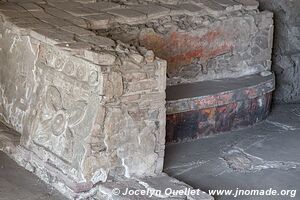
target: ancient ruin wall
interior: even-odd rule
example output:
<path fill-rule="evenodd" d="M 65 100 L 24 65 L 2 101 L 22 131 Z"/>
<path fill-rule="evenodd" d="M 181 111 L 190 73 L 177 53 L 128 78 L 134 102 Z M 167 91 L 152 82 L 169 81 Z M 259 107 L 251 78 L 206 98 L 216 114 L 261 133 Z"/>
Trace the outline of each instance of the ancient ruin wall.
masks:
<path fill-rule="evenodd" d="M 118 177 L 140 177 L 162 173 L 165 140 L 165 108 L 166 62 L 155 58 L 153 52 L 148 52 L 146 57 L 134 49 L 130 49 L 107 38 L 97 37 L 102 43 L 94 44 L 73 41 L 73 34 L 53 28 L 53 34 L 56 30 L 58 34 L 52 37 L 40 34 L 45 29 L 30 30 L 21 28 L 4 19 L 1 23 L 0 55 L 1 61 L 0 73 L 1 77 L 0 120 L 4 122 L 16 130 L 21 134 L 21 146 L 24 150 L 24 156 L 18 158 L 21 164 L 41 173 L 48 173 L 59 179 L 74 191 L 83 191 L 89 189 L 97 182 L 110 180 Z M 45 176 L 44 178 L 51 183 L 51 176 Z M 6 9 L 15 9 L 19 7 L 15 6 Z M 26 148 L 30 153 L 26 154 Z"/>
<path fill-rule="evenodd" d="M 300 73 L 300 40 L 299 36 L 300 26 L 300 15 L 299 11 L 300 7 L 300 1 L 295 0 L 291 1 L 281 0 L 259 0 L 261 4 L 260 5 L 261 10 L 269 10 L 274 12 L 275 34 L 274 42 L 273 61 L 272 69 L 273 69 L 276 75 L 277 88 L 274 97 L 277 102 L 298 102 L 300 99 L 300 83 L 299 79 Z"/>
<path fill-rule="evenodd" d="M 234 78 L 271 70 L 271 57 L 273 37 L 273 24 L 272 13 L 268 12 L 257 12 L 254 6 L 243 7 L 237 2 L 233 2 L 232 6 L 222 7 L 217 12 L 211 11 L 213 5 L 202 3 L 206 1 L 195 1 L 196 5 L 190 6 L 190 4 L 167 5 L 163 3 L 164 8 L 160 12 L 165 13 L 167 8 L 178 8 L 170 15 L 165 14 L 157 19 L 147 20 L 140 19 L 141 22 L 132 23 L 128 22 L 115 26 L 105 27 L 97 26 L 93 27 L 97 32 L 97 34 L 108 37 L 138 46 L 143 46 L 154 51 L 156 55 L 164 59 L 168 62 L 167 73 L 167 85 L 174 85 L 178 84 L 211 80 L 226 78 Z M 155 14 L 154 10 L 159 9 L 152 5 L 131 6 L 130 8 L 136 11 L 142 11 L 149 7 L 151 16 Z"/>
<path fill-rule="evenodd" d="M 1 23 L 0 28 L 0 58 L 2 62 L 0 69 L 0 120 L 21 133 L 21 144 L 11 153 L 20 164 L 35 173 L 44 180 L 60 189 L 64 187 L 73 192 L 89 191 L 96 183 L 131 177 L 142 177 L 161 173 L 164 155 L 166 114 L 165 109 L 165 96 L 167 65 L 166 59 L 170 63 L 168 71 L 170 85 L 174 84 L 221 78 L 235 77 L 267 71 L 270 65 L 270 49 L 272 34 L 272 14 L 265 12 L 259 13 L 257 9 L 258 3 L 253 0 L 219 0 L 209 1 L 203 0 L 178 2 L 174 6 L 162 1 L 160 5 L 150 3 L 126 1 L 127 5 L 101 1 L 97 3 L 83 0 L 74 1 L 38 0 L 31 1 L 13 0 L 13 2 L 0 2 Z M 138 29 L 138 37 L 133 33 L 134 43 L 126 41 L 113 31 L 118 30 L 125 33 L 125 39 L 131 32 L 126 33 L 127 28 Z M 180 59 L 169 58 L 174 52 Z M 192 46 L 191 51 L 185 45 Z M 102 31 L 109 30 L 108 34 Z"/>

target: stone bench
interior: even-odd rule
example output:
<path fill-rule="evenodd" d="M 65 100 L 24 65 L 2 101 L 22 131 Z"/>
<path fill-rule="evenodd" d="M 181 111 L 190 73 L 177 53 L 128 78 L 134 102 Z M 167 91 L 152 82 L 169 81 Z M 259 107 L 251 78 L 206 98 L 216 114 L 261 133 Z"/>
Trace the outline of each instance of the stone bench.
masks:
<path fill-rule="evenodd" d="M 263 120 L 268 116 L 271 103 L 272 92 L 275 88 L 274 76 L 272 74 L 265 76 L 255 74 L 244 77 L 233 79 L 216 80 L 171 86 L 167 88 L 167 138 L 167 142 L 174 142 L 190 140 L 210 136 L 214 134 L 252 125 Z"/>

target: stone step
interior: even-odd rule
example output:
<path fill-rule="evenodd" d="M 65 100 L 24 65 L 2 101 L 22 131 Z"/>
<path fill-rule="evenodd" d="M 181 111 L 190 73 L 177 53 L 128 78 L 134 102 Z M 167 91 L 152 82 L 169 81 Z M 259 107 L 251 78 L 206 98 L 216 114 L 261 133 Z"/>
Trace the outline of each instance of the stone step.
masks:
<path fill-rule="evenodd" d="M 264 76 L 257 74 L 234 79 L 226 79 L 185 84 L 167 87 L 167 142 L 176 142 L 191 139 L 195 139 L 238 128 L 252 125 L 266 118 L 269 112 L 271 100 L 271 94 L 275 86 L 274 75 Z"/>

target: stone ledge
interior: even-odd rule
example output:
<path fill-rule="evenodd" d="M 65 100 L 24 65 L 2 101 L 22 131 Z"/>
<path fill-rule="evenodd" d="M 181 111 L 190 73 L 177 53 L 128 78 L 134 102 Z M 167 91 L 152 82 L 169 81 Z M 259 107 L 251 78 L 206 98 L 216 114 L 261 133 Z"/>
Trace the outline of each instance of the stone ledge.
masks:
<path fill-rule="evenodd" d="M 254 0 L 248 0 L 230 1 L 232 0 L 214 1 L 200 0 L 174 4 L 168 4 L 162 1 L 158 3 L 152 2 L 148 2 L 147 5 L 135 4 L 130 3 L 130 1 L 122 5 L 103 1 L 92 3 L 85 3 L 74 1 L 63 2 L 57 1 L 36 1 L 28 0 L 26 1 L 14 1 L 2 2 L 0 6 L 0 10 L 3 14 L 14 18 L 18 16 L 23 18 L 33 16 L 40 19 L 44 18 L 57 18 L 57 20 L 48 21 L 52 25 L 57 25 L 62 23 L 61 20 L 65 20 L 64 24 L 68 22 L 75 25 L 87 28 L 96 29 L 105 28 L 108 24 L 113 25 L 116 23 L 126 23 L 130 24 L 141 23 L 145 23 L 154 19 L 161 17 L 176 15 L 203 16 L 206 15 L 211 17 L 213 16 L 218 17 L 234 11 L 246 9 L 247 10 L 256 10 L 258 6 L 257 2 Z M 93 17 L 93 15 L 109 16 L 107 24 L 103 24 L 103 18 Z"/>
<path fill-rule="evenodd" d="M 167 103 L 167 133 L 166 139 L 168 143 L 193 140 L 232 130 L 249 126 L 264 120 L 268 115 L 270 110 L 272 91 L 275 89 L 274 76 L 269 73 L 265 72 L 261 75 L 255 75 L 234 79 L 219 80 L 174 86 L 166 92 L 170 94 L 176 93 L 173 95 L 169 95 Z M 176 95 L 181 90 L 186 91 L 186 95 Z"/>
<path fill-rule="evenodd" d="M 206 81 L 194 83 L 171 86 L 167 87 L 166 94 L 167 92 L 167 114 L 172 114 L 179 113 L 196 110 L 220 106 L 232 103 L 249 99 L 253 99 L 257 97 L 273 91 L 275 88 L 275 80 L 273 74 L 265 77 L 260 75 L 255 74 L 255 75 L 232 79 L 223 79 L 210 81 Z M 179 92 L 181 91 L 185 91 L 185 93 Z"/>

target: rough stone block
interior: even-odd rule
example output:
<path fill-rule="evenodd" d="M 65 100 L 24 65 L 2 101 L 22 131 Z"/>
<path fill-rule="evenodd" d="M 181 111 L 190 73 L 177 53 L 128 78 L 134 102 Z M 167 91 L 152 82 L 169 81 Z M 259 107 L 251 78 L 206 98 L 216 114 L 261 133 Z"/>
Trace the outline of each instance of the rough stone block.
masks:
<path fill-rule="evenodd" d="M 54 16 L 60 18 L 62 19 L 60 20 L 64 20 L 68 21 L 73 24 L 77 26 L 78 26 L 82 27 L 87 28 L 87 24 L 84 19 L 78 18 L 77 18 L 69 13 L 63 11 L 56 8 L 44 5 L 41 5 L 45 11 L 47 13 L 52 16 Z"/>
<path fill-rule="evenodd" d="M 205 15 L 204 9 L 194 4 L 182 4 L 178 5 L 178 6 L 182 11 L 183 9 L 186 14 L 195 15 L 199 14 L 204 15 Z"/>
<path fill-rule="evenodd" d="M 170 9 L 165 8 L 161 6 L 153 4 L 149 4 L 147 5 L 135 5 L 129 6 L 130 9 L 143 13 L 147 15 L 147 17 L 152 18 L 158 18 L 166 15 L 170 13 Z"/>
<path fill-rule="evenodd" d="M 259 5 L 259 2 L 255 0 L 234 0 L 237 2 L 241 4 L 242 4 L 245 9 L 253 10 L 254 9 L 258 9 Z"/>
<path fill-rule="evenodd" d="M 41 11 L 42 9 L 41 7 L 36 4 L 35 4 L 31 2 L 26 3 L 26 2 L 24 3 L 18 3 L 18 5 L 25 9 L 29 11 Z"/>
<path fill-rule="evenodd" d="M 268 115 L 271 102 L 271 92 L 275 89 L 274 76 L 270 73 L 266 76 L 255 75 L 234 79 L 227 79 L 217 81 L 221 84 L 215 85 L 213 81 L 202 82 L 190 84 L 184 84 L 176 86 L 167 87 L 167 142 L 176 142 L 184 140 L 195 139 L 242 127 L 251 125 L 266 118 Z M 188 91 L 185 95 L 178 95 L 181 90 Z M 196 91 L 204 91 L 201 94 Z"/>
<path fill-rule="evenodd" d="M 61 34 L 58 42 L 53 34 L 63 33 L 56 29 L 32 31 L 31 36 L 23 36 L 10 32 L 7 27 L 1 25 L 1 36 L 0 43 L 3 50 L 0 51 L 0 56 L 6 64 L 1 67 L 1 96 L 5 96 L 8 102 L 14 101 L 17 109 L 1 108 L 1 120 L 11 124 L 21 135 L 21 147 L 25 147 L 29 152 L 21 148 L 15 155 L 20 163 L 30 163 L 47 183 L 51 176 L 57 177 L 56 182 L 51 184 L 56 186 L 62 183 L 68 187 L 74 192 L 82 192 L 90 190 L 98 181 L 107 181 L 110 171 L 115 171 L 120 176 L 130 177 L 137 176 L 154 175 L 161 165 L 162 160 L 157 160 L 157 146 L 156 135 L 164 135 L 164 131 L 156 132 L 157 128 L 154 121 L 159 120 L 157 115 L 148 115 L 148 109 L 141 119 L 153 123 L 148 125 L 138 122 L 134 116 L 129 114 L 131 109 L 143 110 L 139 106 L 141 98 L 136 98 L 137 104 L 128 106 L 131 98 L 127 98 L 130 94 L 123 89 L 126 75 L 120 72 L 113 72 L 118 70 L 115 62 L 117 54 L 101 51 L 84 50 L 85 54 L 78 56 L 78 52 L 90 47 L 88 43 L 64 40 L 60 37 L 66 34 Z M 17 71 L 19 61 L 23 63 L 23 71 L 10 74 L 7 78 L 2 77 L 4 71 Z M 165 86 L 165 80 L 161 83 L 155 83 L 163 79 L 154 79 L 151 85 L 157 84 Z M 152 112 L 164 114 L 164 110 L 157 109 L 152 106 Z M 11 89 L 9 80 L 13 80 L 18 87 Z M 163 106 L 165 100 L 160 98 L 156 100 Z M 133 78 L 128 77 L 131 83 L 140 81 Z M 33 158 L 30 152 L 34 152 L 40 158 Z M 110 65 L 110 71 L 105 70 L 103 65 Z M 122 140 L 118 140 L 122 134 L 126 135 Z M 129 55 L 127 58 L 120 57 L 117 59 L 130 59 Z M 140 74 L 145 73 L 140 66 Z M 48 175 L 44 175 L 43 171 L 47 171 Z M 18 156 L 22 153 L 28 156 Z M 139 52 L 132 52 L 137 56 Z M 111 152 L 118 152 L 117 156 Z M 118 168 L 125 169 L 118 172 Z M 117 101 L 118 97 L 123 102 Z M 65 190 L 63 186 L 60 190 Z M 64 171 L 63 175 L 60 170 Z"/>
<path fill-rule="evenodd" d="M 50 29 L 35 29 L 30 32 L 30 35 L 34 38 L 42 41 L 49 44 L 54 44 L 70 42 L 74 42 L 74 35 L 68 32 L 59 29 L 55 29 L 54 28 Z"/>
<path fill-rule="evenodd" d="M 114 18 L 114 21 L 121 23 L 131 23 L 143 21 L 146 19 L 146 14 L 144 14 L 140 12 L 126 8 L 122 8 L 118 9 L 113 9 L 108 11 L 108 13 L 114 15 L 118 17 Z"/>
<path fill-rule="evenodd" d="M 70 26 L 63 26 L 59 28 L 61 29 L 68 32 L 72 33 L 78 36 L 91 36 L 96 35 L 93 32 L 77 26 L 72 25 Z"/>
<path fill-rule="evenodd" d="M 84 19 L 88 22 L 88 28 L 93 29 L 104 29 L 109 27 L 109 23 L 114 20 L 114 16 L 106 13 L 100 13 L 100 14 L 85 16 L 81 17 Z"/>
<path fill-rule="evenodd" d="M 90 8 L 94 10 L 101 11 L 105 11 L 111 9 L 118 8 L 122 7 L 120 5 L 115 3 L 109 2 L 99 2 L 95 3 L 87 3 L 82 6 L 89 8 Z"/>

